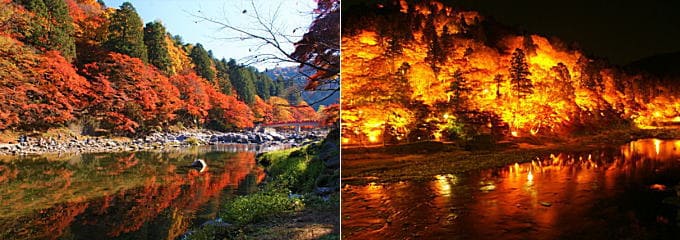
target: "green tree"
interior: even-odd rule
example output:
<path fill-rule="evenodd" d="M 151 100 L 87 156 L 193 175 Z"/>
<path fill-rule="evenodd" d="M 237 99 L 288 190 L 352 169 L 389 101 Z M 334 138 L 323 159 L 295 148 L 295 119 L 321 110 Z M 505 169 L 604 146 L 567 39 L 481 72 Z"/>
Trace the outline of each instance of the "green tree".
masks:
<path fill-rule="evenodd" d="M 528 66 L 525 56 L 524 52 L 520 48 L 516 48 L 512 56 L 510 71 L 510 79 L 513 91 L 515 92 L 518 99 L 524 98 L 528 95 L 533 93 L 533 85 L 530 79 L 527 77 L 531 75 Z"/>
<path fill-rule="evenodd" d="M 271 95 L 270 89 L 273 84 L 271 78 L 265 74 L 261 73 L 257 73 L 257 79 L 255 83 L 258 96 L 265 100 L 269 99 Z"/>
<path fill-rule="evenodd" d="M 218 86 L 219 84 L 220 89 L 224 94 L 231 95 L 233 91 L 233 87 L 230 80 L 229 69 L 229 67 L 227 61 L 223 58 L 219 61 L 215 59 L 215 66 L 217 71 L 216 75 Z"/>
<path fill-rule="evenodd" d="M 167 44 L 165 40 L 166 33 L 166 29 L 160 21 L 156 21 L 147 23 L 144 29 L 144 42 L 147 48 L 148 59 L 150 63 L 157 67 L 160 70 L 167 75 L 173 75 L 172 63 L 169 55 L 168 50 Z"/>
<path fill-rule="evenodd" d="M 50 50 L 55 50 L 60 51 L 63 57 L 69 61 L 75 60 L 76 54 L 74 32 L 73 22 L 66 4 L 63 0 L 23 0 L 19 2 L 28 10 L 35 14 L 35 21 L 33 21 L 31 29 L 27 39 L 30 44 Z"/>
<path fill-rule="evenodd" d="M 229 75 L 231 83 L 233 87 L 236 91 L 238 96 L 238 99 L 248 104 L 248 105 L 252 105 L 255 100 L 256 90 L 253 82 L 255 78 L 254 73 L 248 69 L 244 67 L 239 66 L 239 67 L 230 68 L 231 70 Z"/>
<path fill-rule="evenodd" d="M 189 55 L 195 65 L 194 69 L 198 75 L 210 81 L 214 81 L 216 74 L 212 67 L 212 63 L 211 58 L 207 51 L 203 47 L 199 42 L 192 49 Z"/>
<path fill-rule="evenodd" d="M 148 58 L 146 46 L 144 43 L 144 27 L 141 19 L 130 2 L 124 2 L 115 12 L 111 17 L 107 39 L 104 45 L 109 50 L 142 59 L 143 62 L 148 62 Z"/>

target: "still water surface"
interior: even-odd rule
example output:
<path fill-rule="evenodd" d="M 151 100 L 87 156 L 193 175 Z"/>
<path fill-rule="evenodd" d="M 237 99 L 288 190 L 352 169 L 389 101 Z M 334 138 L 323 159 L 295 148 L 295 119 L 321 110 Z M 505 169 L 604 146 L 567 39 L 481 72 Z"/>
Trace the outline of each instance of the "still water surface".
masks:
<path fill-rule="evenodd" d="M 191 228 L 218 216 L 219 208 L 236 195 L 245 195 L 257 190 L 257 185 L 265 176 L 263 170 L 255 162 L 255 148 L 244 145 L 224 145 L 163 152 L 46 155 L 37 157 L 3 157 L 0 162 L 0 239 L 175 239 Z M 192 163 L 197 158 L 205 159 L 209 165 L 208 170 L 202 173 L 182 167 Z"/>
<path fill-rule="evenodd" d="M 557 152 L 547 156 L 540 156 L 530 162 L 461 175 L 445 174 L 434 176 L 436 180 L 428 182 L 402 182 L 391 184 L 371 184 L 364 186 L 345 186 L 343 190 L 342 216 L 343 234 L 346 239 L 680 239 L 680 177 L 680 140 L 643 139 L 622 146 L 606 147 L 593 151 L 581 152 Z"/>

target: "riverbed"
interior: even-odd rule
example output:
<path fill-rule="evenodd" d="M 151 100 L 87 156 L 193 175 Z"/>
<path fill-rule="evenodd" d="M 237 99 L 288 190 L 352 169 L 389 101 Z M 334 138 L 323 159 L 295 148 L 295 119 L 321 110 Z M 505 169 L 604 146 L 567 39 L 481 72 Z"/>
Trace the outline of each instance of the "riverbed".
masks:
<path fill-rule="evenodd" d="M 343 187 L 342 216 L 343 238 L 348 239 L 678 239 L 680 232 L 680 140 L 641 139 L 621 145 L 603 146 L 582 151 L 556 151 L 531 156 L 520 163 L 511 163 L 506 166 L 465 172 L 445 170 L 424 180 L 405 177 L 403 181 L 379 181 L 379 173 L 373 182 L 355 181 Z"/>
<path fill-rule="evenodd" d="M 256 164 L 255 156 L 258 149 L 250 145 L 236 144 L 219 144 L 221 145 L 173 149 L 167 151 L 99 153 L 73 153 L 27 156 L 16 156 L 12 159 L 4 159 L 0 165 L 0 239 L 174 239 L 191 229 L 219 217 L 219 209 L 228 201 L 236 196 L 249 194 L 257 190 L 257 185 L 266 177 L 262 168 Z M 204 159 L 208 164 L 207 170 L 201 173 L 185 167 L 198 158 Z"/>

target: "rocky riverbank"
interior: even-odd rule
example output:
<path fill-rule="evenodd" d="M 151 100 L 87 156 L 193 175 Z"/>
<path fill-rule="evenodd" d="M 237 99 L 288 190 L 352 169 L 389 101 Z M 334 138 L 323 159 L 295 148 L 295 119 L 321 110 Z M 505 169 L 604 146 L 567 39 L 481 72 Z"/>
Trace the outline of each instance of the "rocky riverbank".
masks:
<path fill-rule="evenodd" d="M 234 143 L 239 144 L 254 144 L 272 146 L 287 144 L 294 147 L 303 145 L 323 139 L 327 131 L 303 131 L 299 133 L 291 132 L 278 132 L 272 129 L 263 129 L 258 131 L 232 132 L 225 133 L 207 130 L 190 130 L 179 132 L 161 132 L 153 133 L 141 138 L 114 138 L 92 137 L 52 137 L 48 138 L 36 137 L 20 137 L 16 142 L 0 144 L 0 155 L 20 155 L 73 152 L 105 152 L 128 151 L 161 150 L 171 148 L 176 148 L 200 145 L 213 145 Z"/>

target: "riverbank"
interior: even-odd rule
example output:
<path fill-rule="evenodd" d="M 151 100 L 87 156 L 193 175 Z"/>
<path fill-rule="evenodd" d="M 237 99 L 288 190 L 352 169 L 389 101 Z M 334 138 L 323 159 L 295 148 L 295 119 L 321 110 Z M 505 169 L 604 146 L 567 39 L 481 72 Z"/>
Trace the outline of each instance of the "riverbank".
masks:
<path fill-rule="evenodd" d="M 195 229 L 185 235 L 185 239 L 339 239 L 339 146 L 337 140 L 331 141 L 325 140 L 302 147 L 265 153 L 258 157 L 258 163 L 265 167 L 268 176 L 256 193 L 239 197 L 228 203 L 220 210 L 220 218 L 203 224 L 201 228 Z M 331 134 L 327 139 L 339 139 L 337 135 Z"/>
<path fill-rule="evenodd" d="M 650 130 L 635 129 L 631 130 L 618 130 L 586 136 L 574 136 L 567 138 L 552 139 L 544 138 L 521 138 L 499 144 L 485 150 L 465 150 L 465 146 L 454 143 L 428 142 L 388 146 L 358 147 L 342 148 L 342 177 L 343 185 L 364 185 L 370 183 L 384 183 L 406 181 L 424 181 L 433 180 L 435 175 L 444 174 L 460 174 L 483 169 L 495 168 L 517 163 L 529 162 L 540 156 L 545 156 L 558 151 L 586 151 L 604 146 L 613 146 L 643 138 L 680 139 L 680 130 L 674 129 L 656 129 Z"/>
<path fill-rule="evenodd" d="M 271 129 L 265 129 L 258 131 L 228 132 L 220 132 L 202 129 L 196 129 L 173 132 L 160 132 L 152 133 L 144 137 L 135 138 L 117 137 L 100 137 L 84 136 L 70 132 L 66 128 L 56 131 L 29 135 L 14 133 L 5 135 L 4 143 L 0 143 L 0 155 L 26 155 L 56 153 L 118 152 L 125 151 L 138 151 L 159 150 L 191 146 L 225 144 L 233 143 L 242 144 L 258 144 L 268 146 L 274 146 L 287 144 L 293 147 L 304 145 L 322 139 L 326 136 L 326 131 L 303 131 L 298 134 L 294 132 L 278 132 Z"/>

